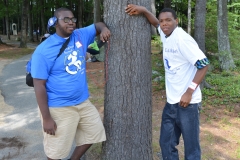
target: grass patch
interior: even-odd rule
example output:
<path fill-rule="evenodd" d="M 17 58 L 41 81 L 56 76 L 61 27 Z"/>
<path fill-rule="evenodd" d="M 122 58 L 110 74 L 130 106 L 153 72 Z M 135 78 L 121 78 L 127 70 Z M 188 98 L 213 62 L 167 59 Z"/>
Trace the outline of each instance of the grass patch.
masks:
<path fill-rule="evenodd" d="M 102 151 L 102 143 L 95 143 L 97 144 L 93 144 L 86 153 L 87 160 L 88 159 L 100 159 Z"/>
<path fill-rule="evenodd" d="M 236 151 L 236 156 L 239 160 L 240 158 L 240 146 L 239 146 Z M 239 143 L 240 143 L 240 142 L 239 141 Z"/>
<path fill-rule="evenodd" d="M 228 75 L 220 73 L 211 73 L 206 76 L 206 81 L 212 85 L 213 87 L 212 89 L 208 89 L 204 88 L 203 91 L 203 95 L 204 100 L 208 100 L 210 99 L 212 100 L 207 102 L 209 103 L 207 104 L 215 106 L 222 105 L 227 105 L 229 106 L 228 110 L 231 112 L 233 111 L 234 107 L 234 105 L 240 102 L 240 78 L 240 74 L 231 73 L 234 75 Z"/>
<path fill-rule="evenodd" d="M 28 48 L 9 48 L 9 49 L 1 51 L 0 52 L 0 58 L 5 59 L 17 59 L 29 54 L 33 53 L 34 49 Z"/>

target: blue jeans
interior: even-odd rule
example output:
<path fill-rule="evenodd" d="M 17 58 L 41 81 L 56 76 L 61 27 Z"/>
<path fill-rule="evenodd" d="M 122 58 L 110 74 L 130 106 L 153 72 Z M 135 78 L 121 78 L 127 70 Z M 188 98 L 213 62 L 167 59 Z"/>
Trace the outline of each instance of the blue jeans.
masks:
<path fill-rule="evenodd" d="M 176 103 L 178 104 L 172 104 L 166 103 L 162 115 L 162 119 L 160 137 L 160 145 L 162 153 L 163 159 L 164 160 L 179 160 L 178 150 L 177 150 L 175 146 L 179 145 L 179 141 L 181 134 L 182 134 L 184 142 L 184 148 L 185 160 L 201 160 L 201 152 L 199 140 L 199 112 L 201 107 L 201 103 L 191 104 L 185 108 L 178 105 L 180 104 Z"/>

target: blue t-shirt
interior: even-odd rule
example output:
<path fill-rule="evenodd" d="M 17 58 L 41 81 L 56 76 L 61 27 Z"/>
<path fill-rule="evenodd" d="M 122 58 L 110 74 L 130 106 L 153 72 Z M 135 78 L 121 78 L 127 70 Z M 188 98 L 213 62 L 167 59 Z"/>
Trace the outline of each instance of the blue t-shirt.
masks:
<path fill-rule="evenodd" d="M 84 28 L 77 29 L 72 33 L 70 37 L 70 41 L 67 47 L 63 53 L 56 59 L 61 47 L 66 40 L 55 33 L 38 46 L 32 56 L 31 65 L 31 73 L 33 78 L 41 79 L 46 80 L 46 87 L 48 99 L 48 107 L 57 107 L 72 106 L 84 102 L 89 96 L 87 81 L 86 72 L 86 62 L 85 58 L 87 49 L 89 44 L 93 43 L 96 32 L 95 26 L 94 24 Z"/>

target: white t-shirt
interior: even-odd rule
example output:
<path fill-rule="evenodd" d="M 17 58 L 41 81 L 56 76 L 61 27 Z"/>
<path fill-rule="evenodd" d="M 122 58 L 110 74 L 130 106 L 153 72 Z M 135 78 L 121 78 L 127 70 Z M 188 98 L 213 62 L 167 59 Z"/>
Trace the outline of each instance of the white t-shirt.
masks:
<path fill-rule="evenodd" d="M 176 27 L 170 36 L 166 38 L 159 26 L 158 30 L 161 36 L 161 39 L 163 43 L 163 58 L 165 70 L 165 82 L 166 86 L 167 102 L 171 104 L 179 103 L 182 95 L 186 92 L 196 73 L 197 69 L 194 65 L 199 60 L 206 58 L 205 54 L 199 49 L 198 45 L 195 40 L 180 27 Z M 191 104 L 198 103 L 202 101 L 202 96 L 201 91 L 199 85 L 192 95 Z"/>

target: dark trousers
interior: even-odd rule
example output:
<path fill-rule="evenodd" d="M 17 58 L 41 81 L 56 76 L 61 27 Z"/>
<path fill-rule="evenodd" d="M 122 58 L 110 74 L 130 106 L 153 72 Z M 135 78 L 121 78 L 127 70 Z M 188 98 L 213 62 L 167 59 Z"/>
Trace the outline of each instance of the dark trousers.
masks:
<path fill-rule="evenodd" d="M 87 52 L 90 53 L 92 55 L 100 54 L 99 53 L 99 51 L 89 48 L 88 47 Z"/>
<path fill-rule="evenodd" d="M 178 151 L 176 147 L 179 143 L 180 136 L 183 135 L 184 145 L 185 160 L 201 160 L 201 152 L 199 140 L 199 112 L 201 107 L 201 103 L 191 104 L 190 103 L 188 107 L 185 108 L 178 105 L 180 104 L 172 104 L 166 103 L 162 115 L 162 119 L 160 137 L 160 145 L 162 153 L 163 159 L 164 160 L 179 160 L 179 158 Z"/>

